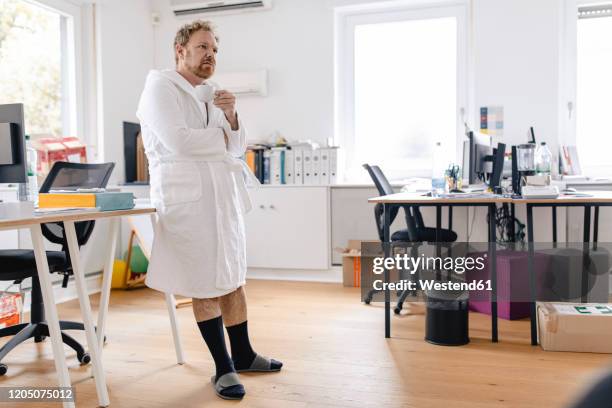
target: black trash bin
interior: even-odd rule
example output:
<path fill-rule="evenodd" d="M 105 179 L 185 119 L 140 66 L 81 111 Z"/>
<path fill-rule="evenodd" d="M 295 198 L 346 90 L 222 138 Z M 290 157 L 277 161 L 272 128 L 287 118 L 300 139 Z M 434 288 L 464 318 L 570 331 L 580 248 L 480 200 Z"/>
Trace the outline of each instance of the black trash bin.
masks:
<path fill-rule="evenodd" d="M 455 291 L 432 291 L 426 291 L 426 328 L 425 340 L 430 343 L 437 345 L 452 346 L 459 346 L 469 343 L 468 307 L 469 309 L 468 293 L 465 291 L 461 292 Z"/>

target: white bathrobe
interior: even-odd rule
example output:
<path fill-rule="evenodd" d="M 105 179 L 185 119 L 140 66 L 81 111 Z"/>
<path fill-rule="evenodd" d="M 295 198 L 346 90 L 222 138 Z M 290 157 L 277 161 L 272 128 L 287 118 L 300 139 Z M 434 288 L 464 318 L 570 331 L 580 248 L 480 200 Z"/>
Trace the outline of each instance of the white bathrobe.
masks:
<path fill-rule="evenodd" d="M 157 221 L 154 227 L 155 234 L 146 281 L 147 286 L 163 292 L 198 298 L 218 297 L 233 291 L 245 283 L 246 265 L 244 214 L 250 210 L 251 204 L 245 184 L 254 178 L 243 161 L 237 158 L 244 154 L 246 147 L 246 133 L 240 121 L 238 131 L 232 131 L 223 112 L 211 103 L 205 105 L 196 98 L 193 86 L 174 70 L 149 72 L 136 114 L 140 120 L 145 150 L 149 161 L 151 201 L 157 210 Z M 230 138 L 227 149 L 224 139 L 224 133 Z"/>

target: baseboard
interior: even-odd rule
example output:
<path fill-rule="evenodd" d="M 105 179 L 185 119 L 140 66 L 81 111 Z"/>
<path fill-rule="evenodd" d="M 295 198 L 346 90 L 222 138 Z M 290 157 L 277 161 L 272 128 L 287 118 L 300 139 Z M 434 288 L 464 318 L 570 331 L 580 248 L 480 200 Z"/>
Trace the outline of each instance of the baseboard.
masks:
<path fill-rule="evenodd" d="M 333 266 L 327 270 L 309 270 L 285 269 L 248 268 L 247 278 L 251 279 L 270 280 L 304 281 L 311 282 L 342 283 L 342 268 L 337 266 Z"/>
<path fill-rule="evenodd" d="M 62 288 L 61 281 L 53 283 L 54 297 L 57 304 L 73 300 L 78 298 L 74 277 L 70 276 L 67 288 Z M 100 292 L 101 290 L 102 279 L 101 278 L 102 272 L 94 272 L 86 275 L 85 280 L 86 282 L 88 295 Z M 30 287 L 26 289 L 24 289 L 24 305 L 23 312 L 27 313 L 30 311 L 31 297 Z"/>

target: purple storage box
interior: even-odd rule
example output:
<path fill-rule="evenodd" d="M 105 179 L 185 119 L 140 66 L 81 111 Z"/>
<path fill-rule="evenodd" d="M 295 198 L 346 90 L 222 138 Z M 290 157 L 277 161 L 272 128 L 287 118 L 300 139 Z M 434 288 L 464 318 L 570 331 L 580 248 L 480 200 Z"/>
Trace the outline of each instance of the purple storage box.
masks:
<path fill-rule="evenodd" d="M 497 266 L 497 300 L 498 317 L 509 320 L 521 319 L 530 316 L 529 298 L 530 292 L 529 286 L 528 259 L 528 251 L 498 250 L 496 254 Z M 490 292 L 486 290 L 478 291 L 470 291 L 469 309 L 480 313 L 491 314 Z M 535 252 L 534 257 L 534 269 L 536 278 L 537 293 L 549 267 L 550 261 L 550 255 Z M 485 263 L 485 267 L 481 270 L 474 269 L 467 272 L 467 281 L 489 280 L 491 275 L 487 253 Z M 486 255 L 485 252 L 469 254 L 474 257 Z"/>

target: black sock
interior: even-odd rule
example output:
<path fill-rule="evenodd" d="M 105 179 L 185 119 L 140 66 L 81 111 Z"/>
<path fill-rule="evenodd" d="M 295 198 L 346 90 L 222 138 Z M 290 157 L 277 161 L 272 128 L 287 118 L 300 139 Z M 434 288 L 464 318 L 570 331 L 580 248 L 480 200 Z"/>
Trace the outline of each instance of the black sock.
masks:
<path fill-rule="evenodd" d="M 222 317 L 220 315 L 219 317 L 204 321 L 196 322 L 214 360 L 216 368 L 216 379 L 227 373 L 235 371 L 232 361 L 227 351 L 223 329 Z"/>
<path fill-rule="evenodd" d="M 237 370 L 249 368 L 255 358 L 256 354 L 251 346 L 248 334 L 247 321 L 230 327 L 226 327 L 231 345 L 232 359 Z"/>

